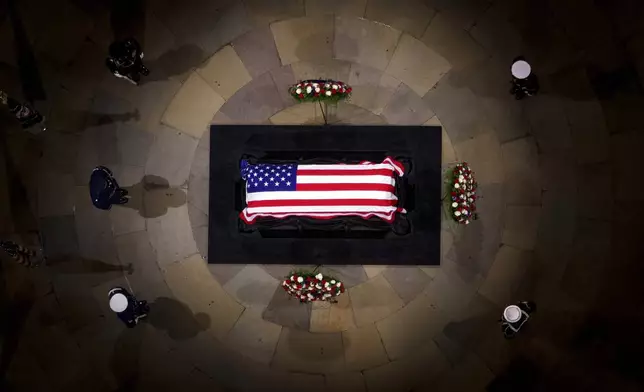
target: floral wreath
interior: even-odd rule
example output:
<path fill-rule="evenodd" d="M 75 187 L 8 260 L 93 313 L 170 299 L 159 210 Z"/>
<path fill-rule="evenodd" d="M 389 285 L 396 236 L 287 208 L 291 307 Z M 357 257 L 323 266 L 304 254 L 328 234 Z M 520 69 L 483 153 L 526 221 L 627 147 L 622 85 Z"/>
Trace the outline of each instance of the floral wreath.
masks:
<path fill-rule="evenodd" d="M 282 283 L 283 289 L 289 294 L 297 298 L 303 303 L 307 303 L 315 301 L 334 301 L 336 297 L 345 291 L 344 283 L 334 278 L 326 277 L 321 273 L 316 274 L 313 272 L 292 272 L 290 276 L 286 277 Z"/>
<path fill-rule="evenodd" d="M 474 178 L 474 174 L 466 162 L 457 163 L 452 171 L 450 180 L 451 188 L 450 206 L 452 219 L 461 224 L 469 224 L 471 220 L 475 220 L 479 217 L 476 211 L 476 194 L 477 184 Z"/>
<path fill-rule="evenodd" d="M 318 102 L 320 101 L 335 102 L 342 100 L 348 99 L 352 91 L 351 87 L 343 82 L 331 80 L 305 80 L 295 84 L 289 88 L 289 92 L 293 98 L 301 102 Z"/>

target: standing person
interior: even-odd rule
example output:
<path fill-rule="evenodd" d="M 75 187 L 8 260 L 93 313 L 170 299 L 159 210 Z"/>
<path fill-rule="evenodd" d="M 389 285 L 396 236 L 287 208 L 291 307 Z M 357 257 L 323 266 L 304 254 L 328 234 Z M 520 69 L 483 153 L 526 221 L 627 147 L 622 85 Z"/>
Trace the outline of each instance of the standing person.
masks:
<path fill-rule="evenodd" d="M 537 77 L 532 71 L 530 64 L 521 56 L 515 59 L 511 67 L 512 79 L 512 86 L 510 93 L 514 95 L 517 100 L 522 99 L 527 96 L 533 96 L 537 94 L 539 90 L 539 83 Z"/>
<path fill-rule="evenodd" d="M 107 68 L 116 76 L 127 80 L 136 85 L 140 83 L 140 75 L 148 76 L 149 71 L 142 62 L 144 55 L 138 42 L 133 38 L 129 38 L 125 40 L 113 42 L 109 47 L 109 55 L 106 61 Z"/>
<path fill-rule="evenodd" d="M 127 203 L 129 199 L 126 197 L 128 193 L 125 189 L 120 188 L 111 171 L 107 168 L 103 166 L 97 166 L 92 172 L 89 183 L 90 195 L 93 205 L 97 208 L 104 210 L 109 210 L 113 204 L 117 204 L 121 205 Z"/>
<path fill-rule="evenodd" d="M 501 327 L 505 338 L 509 339 L 514 337 L 529 318 L 532 313 L 536 311 L 536 304 L 531 301 L 522 301 L 518 303 L 519 304 L 507 306 L 504 310 L 501 320 Z"/>
<path fill-rule="evenodd" d="M 36 258 L 36 252 L 32 250 L 26 248 L 12 241 L 0 241 L 0 249 L 4 250 L 9 256 L 20 264 L 27 267 L 35 267 L 39 264 Z"/>
<path fill-rule="evenodd" d="M 26 103 L 22 104 L 16 100 L 8 96 L 5 92 L 0 90 L 0 103 L 7 106 L 9 110 L 16 118 L 20 123 L 23 129 L 31 128 L 31 127 L 39 123 L 41 131 L 46 131 L 45 121 L 45 117 L 41 115 L 38 111 Z"/>
<path fill-rule="evenodd" d="M 147 301 L 139 301 L 130 293 L 125 289 L 121 287 L 115 287 L 108 292 L 109 304 L 111 310 L 115 312 L 121 321 L 123 321 L 128 328 L 133 328 L 138 324 L 138 320 L 147 316 L 150 310 Z"/>

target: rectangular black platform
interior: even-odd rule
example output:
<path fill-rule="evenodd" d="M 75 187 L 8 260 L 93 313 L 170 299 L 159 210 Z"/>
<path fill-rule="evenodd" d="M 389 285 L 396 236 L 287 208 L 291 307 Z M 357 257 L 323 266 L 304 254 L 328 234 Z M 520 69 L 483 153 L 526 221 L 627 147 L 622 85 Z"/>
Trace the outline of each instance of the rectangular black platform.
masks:
<path fill-rule="evenodd" d="M 209 263 L 302 264 L 397 264 L 438 265 L 440 261 L 441 191 L 441 127 L 411 126 L 320 126 L 212 125 L 211 132 L 209 229 Z M 261 233 L 242 233 L 239 229 L 239 213 L 242 207 L 239 202 L 239 160 L 244 155 L 270 159 L 278 156 L 283 159 L 309 158 L 319 152 L 319 156 L 376 161 L 380 161 L 386 156 L 411 158 L 412 167 L 406 178 L 412 189 L 413 207 L 407 215 L 413 231 L 405 236 L 388 235 L 383 238 L 344 238 L 336 236 L 325 238 L 269 238 Z"/>

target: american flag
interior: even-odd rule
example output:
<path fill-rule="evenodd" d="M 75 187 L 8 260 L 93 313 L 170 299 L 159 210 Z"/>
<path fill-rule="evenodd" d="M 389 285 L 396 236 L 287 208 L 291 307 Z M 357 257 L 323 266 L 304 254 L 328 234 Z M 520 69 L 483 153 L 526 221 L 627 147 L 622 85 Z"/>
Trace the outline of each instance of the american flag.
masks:
<path fill-rule="evenodd" d="M 403 208 L 397 207 L 398 199 L 395 194 L 396 176 L 404 176 L 404 166 L 392 158 L 388 157 L 380 163 L 362 162 L 358 164 L 324 164 L 300 165 L 293 163 L 271 164 L 250 164 L 243 159 L 241 163 L 241 174 L 246 183 L 246 207 L 240 214 L 241 219 L 248 223 L 253 223 L 257 217 L 285 218 L 291 216 L 304 216 L 322 219 L 328 219 L 340 216 L 357 216 L 367 219 L 374 216 L 389 222 L 393 220 L 396 212 L 406 212 Z"/>

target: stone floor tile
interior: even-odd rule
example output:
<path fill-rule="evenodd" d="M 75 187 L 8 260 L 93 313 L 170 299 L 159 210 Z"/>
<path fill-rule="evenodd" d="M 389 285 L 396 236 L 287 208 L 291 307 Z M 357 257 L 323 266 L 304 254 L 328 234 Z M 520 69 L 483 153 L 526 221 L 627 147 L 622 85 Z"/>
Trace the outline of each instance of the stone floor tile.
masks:
<path fill-rule="evenodd" d="M 204 258 L 204 260 L 208 261 L 208 226 L 202 226 L 193 228 L 193 233 L 199 254 Z"/>
<path fill-rule="evenodd" d="M 525 204 L 523 205 L 539 204 L 541 200 L 541 186 L 538 171 L 539 165 L 537 147 L 532 137 L 527 137 L 510 142 L 502 143 L 501 147 L 505 172 L 505 190 L 504 190 L 506 202 L 512 204 Z"/>
<path fill-rule="evenodd" d="M 363 267 L 369 279 L 374 278 L 387 269 L 387 266 L 377 265 L 363 265 Z"/>
<path fill-rule="evenodd" d="M 271 32 L 268 26 L 255 29 L 235 39 L 232 43 L 233 48 L 243 63 L 250 76 L 254 78 L 272 69 L 280 68 L 281 64 L 278 52 Z"/>
<path fill-rule="evenodd" d="M 252 16 L 246 7 L 246 3 L 240 2 L 234 2 L 224 9 L 221 18 L 213 25 L 212 20 L 208 23 L 209 31 L 199 41 L 199 46 L 203 48 L 206 53 L 214 53 L 222 46 L 231 42 L 237 38 L 252 30 L 255 26 Z M 216 5 L 219 3 L 212 3 Z"/>
<path fill-rule="evenodd" d="M 570 126 L 570 130 L 577 162 L 581 164 L 605 162 L 609 156 L 609 134 L 601 105 L 598 101 L 592 101 L 566 101 L 565 110 Z"/>
<path fill-rule="evenodd" d="M 383 274 L 392 287 L 403 301 L 406 304 L 413 300 L 418 295 L 425 290 L 431 279 L 417 267 L 413 266 L 391 266 L 385 270 Z"/>
<path fill-rule="evenodd" d="M 154 136 L 147 132 L 142 131 L 130 124 L 125 123 L 119 126 L 116 131 L 116 135 L 118 152 L 118 162 L 122 165 L 144 167 L 147 161 L 149 150 L 154 141 Z"/>
<path fill-rule="evenodd" d="M 395 391 L 405 391 L 414 390 L 417 386 L 425 384 L 434 380 L 441 374 L 449 368 L 449 363 L 434 342 L 431 341 L 416 350 L 413 354 L 406 357 L 375 368 L 369 369 L 363 372 L 368 391 L 380 391 L 384 392 Z"/>
<path fill-rule="evenodd" d="M 322 60 L 327 60 L 333 57 L 333 32 L 334 21 L 332 16 L 317 16 L 285 20 L 271 24 L 271 28 L 277 49 L 279 53 L 282 64 L 286 65 L 301 61 L 307 61 L 316 62 Z"/>
<path fill-rule="evenodd" d="M 276 86 L 285 108 L 295 104 L 297 101 L 290 95 L 288 91 L 289 87 L 296 83 L 296 80 L 291 65 L 287 65 L 279 68 L 273 69 L 270 72 L 272 78 Z"/>
<path fill-rule="evenodd" d="M 465 82 L 461 73 L 457 72 L 450 72 L 432 89 L 423 97 L 429 106 L 435 113 L 454 145 L 483 133 L 493 133 L 493 128 L 486 116 L 485 108 L 481 99 L 474 94 L 470 88 L 465 87 Z"/>
<path fill-rule="evenodd" d="M 368 278 L 364 269 L 361 265 L 328 265 L 326 266 L 321 266 L 320 271 L 325 275 L 329 275 L 342 281 L 347 289 L 367 281 Z"/>
<path fill-rule="evenodd" d="M 490 53 L 497 57 L 511 59 L 516 57 L 516 53 L 523 53 L 524 44 L 522 41 L 521 36 L 513 26 L 493 9 L 490 7 L 486 12 L 477 19 L 475 24 L 470 30 L 470 34 L 479 44 L 485 48 L 486 52 Z"/>
<path fill-rule="evenodd" d="M 194 228 L 197 227 L 208 226 L 208 215 L 190 203 L 188 203 L 188 209 L 191 226 Z"/>
<path fill-rule="evenodd" d="M 351 328 L 355 328 L 355 324 L 353 312 L 350 301 L 349 295 L 345 293 L 337 297 L 337 303 L 321 302 L 317 301 L 312 304 L 310 327 L 310 332 L 323 333 L 340 332 Z"/>
<path fill-rule="evenodd" d="M 389 124 L 404 125 L 421 125 L 431 118 L 434 114 L 423 99 L 416 94 L 410 87 L 403 83 L 398 86 L 389 103 L 383 108 L 382 115 L 387 120 Z"/>
<path fill-rule="evenodd" d="M 187 182 L 193 157 L 197 146 L 197 141 L 188 135 L 167 127 L 163 127 L 158 133 L 154 143 L 150 149 L 149 157 L 146 166 L 146 174 L 150 175 L 159 176 L 166 180 L 170 186 L 176 186 L 184 184 Z"/>
<path fill-rule="evenodd" d="M 532 263 L 533 253 L 520 250 L 510 246 L 504 245 L 500 247 L 495 261 L 485 280 L 479 289 L 479 293 L 494 303 L 500 306 L 504 306 L 517 300 L 514 296 L 524 275 Z"/>
<path fill-rule="evenodd" d="M 307 16 L 326 15 L 333 15 L 345 17 L 364 17 L 365 7 L 366 9 L 367 0 L 305 0 L 305 10 Z"/>
<path fill-rule="evenodd" d="M 443 328 L 448 322 L 448 316 L 437 307 L 431 300 L 429 296 L 423 295 L 419 295 L 402 309 L 386 318 L 376 323 L 377 328 L 380 335 L 388 356 L 392 360 L 400 359 L 412 354 L 421 346 L 432 339 L 433 336 L 441 332 Z"/>
<path fill-rule="evenodd" d="M 78 255 L 78 242 L 75 223 L 73 214 L 72 215 L 56 216 L 41 218 L 39 223 L 42 237 L 44 251 L 46 256 L 51 259 L 70 255 L 74 256 Z"/>
<path fill-rule="evenodd" d="M 204 149 L 202 141 L 200 141 L 194 155 L 190 173 L 193 176 L 208 178 L 210 173 L 209 171 L 210 165 L 210 152 L 209 147 Z"/>
<path fill-rule="evenodd" d="M 612 228 L 610 222 L 578 218 L 575 239 L 572 247 L 573 251 L 565 271 L 561 284 L 564 291 L 574 298 L 585 303 L 591 303 L 597 296 L 606 277 L 606 269 L 610 262 Z"/>
<path fill-rule="evenodd" d="M 238 273 L 223 286 L 228 293 L 240 303 L 246 307 L 246 312 L 252 311 L 256 313 L 261 313 L 269 303 L 273 294 L 281 283 L 267 273 L 264 269 L 257 265 L 248 265 Z"/>
<path fill-rule="evenodd" d="M 352 372 L 350 373 L 341 373 L 325 375 L 326 389 L 329 392 L 333 391 L 340 392 L 366 392 L 366 387 L 363 375 L 359 372 Z"/>
<path fill-rule="evenodd" d="M 232 46 L 226 45 L 217 52 L 203 65 L 196 71 L 213 89 L 216 93 L 226 100 L 228 99 L 243 86 L 249 82 L 252 78 L 246 69 L 243 63 Z"/>
<path fill-rule="evenodd" d="M 209 328 L 214 337 L 218 339 L 223 339 L 238 320 L 243 311 L 244 307 L 231 298 L 225 291 L 212 277 L 208 271 L 204 260 L 199 255 L 195 255 L 167 266 L 163 270 L 165 280 L 177 299 L 189 307 L 195 314 L 204 313 L 211 319 Z"/>
<path fill-rule="evenodd" d="M 139 231 L 115 237 L 115 244 L 121 265 L 126 266 L 131 263 L 132 265 L 133 273 L 127 276 L 128 281 L 133 289 L 133 293 L 138 296 L 152 301 L 156 298 L 169 295 L 169 291 L 162 274 L 156 261 L 156 257 L 147 235 L 144 231 Z"/>
<path fill-rule="evenodd" d="M 271 24 L 273 22 L 283 20 L 287 20 L 300 17 L 304 15 L 304 0 L 298 0 L 283 1 L 279 0 L 250 0 L 244 3 L 249 11 L 250 14 L 256 24 L 259 25 Z"/>
<path fill-rule="evenodd" d="M 403 307 L 404 303 L 384 277 L 383 275 L 377 277 L 348 290 L 353 308 L 357 326 L 362 326 L 382 319 L 392 314 L 399 309 Z"/>
<path fill-rule="evenodd" d="M 473 354 L 469 354 L 461 361 L 435 383 L 427 385 L 440 391 L 466 391 L 485 390 L 485 388 L 495 377 L 494 375 L 482 360 Z"/>
<path fill-rule="evenodd" d="M 64 173 L 73 173 L 75 169 L 75 165 L 77 158 L 80 140 L 78 135 L 69 134 L 58 132 L 49 132 L 41 135 L 42 139 L 42 155 L 39 161 L 41 166 L 52 171 L 58 171 Z"/>
<path fill-rule="evenodd" d="M 502 183 L 504 179 L 502 156 L 501 146 L 495 136 L 489 133 L 485 133 L 465 141 L 455 143 L 454 147 L 459 159 L 466 161 L 470 166 L 474 172 L 475 178 L 479 184 L 487 184 Z"/>
<path fill-rule="evenodd" d="M 536 99 L 525 102 L 524 108 L 531 126 L 532 132 L 541 153 L 565 153 L 572 148 L 572 141 L 570 127 L 564 109 L 563 99 L 545 94 L 535 97 Z"/>
<path fill-rule="evenodd" d="M 196 72 L 191 74 L 174 98 L 164 113 L 162 122 L 195 138 L 200 138 L 213 116 L 220 108 L 224 103 L 224 99 L 218 94 Z"/>
<path fill-rule="evenodd" d="M 197 253 L 197 249 L 190 225 L 187 207 L 182 205 L 181 207 L 169 209 L 166 215 L 155 218 L 152 218 L 147 221 L 147 227 L 150 241 L 157 254 L 157 261 L 162 267 Z"/>
<path fill-rule="evenodd" d="M 431 20 L 429 25 L 420 38 L 422 42 L 445 58 L 454 69 L 462 69 L 483 59 L 486 55 L 484 49 L 464 30 L 459 26 L 455 25 L 448 14 L 440 12 Z"/>
<path fill-rule="evenodd" d="M 420 38 L 434 16 L 436 12 L 435 10 L 426 6 L 423 1 L 413 0 L 396 1 L 388 0 L 370 0 L 367 5 L 365 12 L 365 18 L 371 20 L 375 20 L 403 31 L 415 37 Z M 397 12 L 391 12 L 394 8 Z"/>
<path fill-rule="evenodd" d="M 38 217 L 61 216 L 72 214 L 74 210 L 74 177 L 70 174 L 65 174 L 47 170 L 38 174 Z"/>
<path fill-rule="evenodd" d="M 270 118 L 271 123 L 277 125 L 295 125 L 311 123 L 323 123 L 322 116 L 319 106 L 315 103 L 301 103 L 289 107 L 277 113 Z"/>
<path fill-rule="evenodd" d="M 519 249 L 530 251 L 534 249 L 536 243 L 539 224 L 539 218 L 541 214 L 541 207 L 537 206 L 507 206 L 505 216 L 505 224 L 503 232 L 503 243 Z"/>
<path fill-rule="evenodd" d="M 348 18 L 338 17 L 335 22 L 335 27 L 334 50 L 335 58 L 361 64 L 384 71 L 391 60 L 395 49 L 401 34 L 401 32 L 388 26 L 363 19 Z"/>
<path fill-rule="evenodd" d="M 465 272 L 452 261 L 443 263 L 440 270 L 430 283 L 425 293 L 432 303 L 436 305 L 440 310 L 449 315 L 453 315 L 463 310 L 473 298 L 481 283 L 482 278 L 479 276 L 472 277 L 470 272 Z"/>
<path fill-rule="evenodd" d="M 374 324 L 370 324 L 360 328 L 352 328 L 342 332 L 342 336 L 344 348 L 345 361 L 347 369 L 354 371 L 360 371 L 382 365 L 389 361 L 380 336 Z"/>
<path fill-rule="evenodd" d="M 221 112 L 236 123 L 261 123 L 265 121 L 273 115 L 284 108 L 281 94 L 269 73 L 265 73 L 251 81 L 234 94 L 221 109 Z"/>
<path fill-rule="evenodd" d="M 346 119 L 341 120 L 336 124 L 353 125 L 385 125 L 386 123 L 385 119 L 381 116 L 379 116 L 369 111 L 365 110 L 364 111 L 356 115 Z"/>
<path fill-rule="evenodd" d="M 348 79 L 351 64 L 345 61 L 332 59 L 324 59 L 313 62 L 309 61 L 302 61 L 291 64 L 294 76 L 297 80 L 320 79 L 330 79 L 343 81 Z"/>
<path fill-rule="evenodd" d="M 245 268 L 245 265 L 235 264 L 208 264 L 207 266 L 214 278 L 218 281 L 220 285 L 224 286 L 228 281 L 236 276 L 239 272 Z"/>
<path fill-rule="evenodd" d="M 209 177 L 191 176 L 188 185 L 188 193 L 187 198 L 188 202 L 197 208 L 207 214 L 209 210 L 209 197 L 210 181 Z"/>
<path fill-rule="evenodd" d="M 279 338 L 282 327 L 273 323 L 264 320 L 256 313 L 247 310 L 241 316 L 225 338 L 224 342 L 230 347 L 242 354 L 254 360 L 267 365 L 271 363 Z"/>
<path fill-rule="evenodd" d="M 145 230 L 145 219 L 140 213 L 138 208 L 131 208 L 117 205 L 110 209 L 109 214 L 112 226 L 112 231 L 114 235 L 118 235 Z M 144 177 L 144 167 L 128 166 L 117 166 L 112 168 L 115 178 L 119 180 L 119 185 L 127 189 L 131 198 L 129 203 L 136 203 L 136 200 L 142 200 L 143 195 L 142 187 L 137 186 Z"/>
<path fill-rule="evenodd" d="M 350 101 L 356 105 L 370 110 L 376 114 L 380 114 L 400 85 L 400 80 L 379 71 L 371 67 L 354 63 L 351 64 L 350 73 L 348 80 L 353 89 Z"/>
<path fill-rule="evenodd" d="M 310 329 L 311 304 L 304 304 L 288 294 L 280 287 L 275 290 L 275 292 L 269 304 L 262 315 L 263 319 L 285 327 L 306 331 Z"/>
<path fill-rule="evenodd" d="M 404 33 L 386 70 L 387 73 L 401 80 L 411 88 L 414 92 L 420 96 L 424 96 L 450 69 L 450 63 L 433 50 L 424 45 L 422 42 Z"/>
<path fill-rule="evenodd" d="M 321 373 L 332 373 L 341 371 L 344 367 L 344 361 L 342 337 L 340 333 L 313 333 L 296 329 L 286 328 L 282 328 L 280 337 L 272 364 L 273 367 L 295 371 L 318 374 Z"/>
<path fill-rule="evenodd" d="M 87 187 L 75 187 L 75 220 L 79 249 L 79 255 L 84 259 L 103 262 L 114 265 L 118 265 L 118 261 L 112 231 L 112 227 L 109 213 L 94 207 L 88 195 Z"/>
<path fill-rule="evenodd" d="M 612 202 L 613 178 L 613 174 L 611 169 L 608 164 L 592 164 L 579 167 L 577 176 L 578 180 L 578 195 L 580 195 L 577 200 L 579 204 L 577 213 L 580 217 L 595 219 L 609 219 L 612 215 L 614 207 Z"/>

